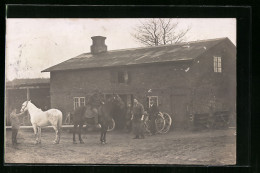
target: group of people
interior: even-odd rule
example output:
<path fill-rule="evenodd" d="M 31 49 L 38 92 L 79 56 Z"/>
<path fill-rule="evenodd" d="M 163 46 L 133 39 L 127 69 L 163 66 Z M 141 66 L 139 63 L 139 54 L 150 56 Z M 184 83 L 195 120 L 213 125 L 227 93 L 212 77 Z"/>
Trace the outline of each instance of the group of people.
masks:
<path fill-rule="evenodd" d="M 134 139 L 143 139 L 145 138 L 144 133 L 144 122 L 145 114 L 148 115 L 150 122 L 150 129 L 151 135 L 155 135 L 156 133 L 155 119 L 159 112 L 159 110 L 157 104 L 156 105 L 152 99 L 150 102 L 150 104 L 148 109 L 147 112 L 144 110 L 144 106 L 136 99 L 134 99 L 134 103 L 133 106 L 129 105 L 128 106 L 127 113 L 130 118 L 127 125 L 127 129 L 130 131 L 132 128 L 134 135 Z M 12 143 L 14 145 L 18 145 L 17 138 L 18 131 L 20 127 L 19 117 L 25 114 L 23 113 L 25 112 L 19 113 L 18 114 L 16 109 L 13 109 L 10 115 L 12 128 Z M 98 122 L 97 116 L 95 116 L 95 124 L 99 125 Z M 93 112 L 97 112 L 94 105 L 93 107 Z M 93 99 L 91 103 L 96 103 Z"/>
<path fill-rule="evenodd" d="M 128 110 L 127 114 L 129 115 L 130 113 L 131 117 L 132 124 L 132 128 L 134 135 L 135 135 L 133 139 L 144 139 L 144 122 L 145 114 L 149 113 L 148 114 L 148 116 L 150 120 L 150 129 L 151 135 L 155 135 L 156 131 L 155 120 L 159 112 L 158 106 L 155 104 L 153 100 L 151 100 L 148 110 L 145 113 L 143 105 L 136 99 L 134 99 L 134 103 L 132 109 L 128 105 Z M 129 123 L 128 125 L 128 130 L 129 128 Z"/>

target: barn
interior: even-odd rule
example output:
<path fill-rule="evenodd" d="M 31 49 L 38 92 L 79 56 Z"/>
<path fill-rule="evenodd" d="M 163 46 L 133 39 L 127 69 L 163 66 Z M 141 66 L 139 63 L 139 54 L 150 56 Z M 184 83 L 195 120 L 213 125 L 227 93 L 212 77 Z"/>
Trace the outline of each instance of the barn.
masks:
<path fill-rule="evenodd" d="M 32 100 L 32 101 L 35 105 L 43 110 L 49 108 L 50 108 L 50 79 L 48 78 L 34 78 L 30 79 L 15 79 L 11 81 L 7 81 L 6 84 L 6 89 L 5 96 L 6 102 L 5 100 L 6 107 L 5 105 L 6 111 L 6 122 L 8 126 L 10 124 L 9 117 L 10 112 L 11 114 L 11 109 L 14 108 L 20 109 L 23 102 L 27 100 Z M 23 121 L 24 125 L 28 125 L 31 123 L 28 121 L 24 122 Z"/>
<path fill-rule="evenodd" d="M 42 71 L 43 72 L 50 72 L 50 92 L 51 106 L 61 110 L 65 114 L 72 111 L 77 107 L 85 104 L 92 93 L 97 90 L 102 91 L 106 96 L 114 93 L 118 93 L 126 104 L 132 104 L 133 98 L 137 98 L 144 106 L 146 110 L 150 100 L 155 99 L 161 112 L 166 112 L 172 117 L 174 124 L 174 128 L 181 129 L 187 126 L 191 113 L 200 114 L 207 113 L 211 103 L 218 103 L 216 107 L 221 110 L 236 111 L 236 46 L 227 38 L 220 38 L 168 45 L 117 50 L 107 50 L 105 43 L 106 37 L 100 36 L 95 36 L 90 39 L 92 39 L 91 52 L 82 54 L 53 66 Z M 124 124 L 124 115 L 116 115 L 116 123 L 123 128 Z"/>

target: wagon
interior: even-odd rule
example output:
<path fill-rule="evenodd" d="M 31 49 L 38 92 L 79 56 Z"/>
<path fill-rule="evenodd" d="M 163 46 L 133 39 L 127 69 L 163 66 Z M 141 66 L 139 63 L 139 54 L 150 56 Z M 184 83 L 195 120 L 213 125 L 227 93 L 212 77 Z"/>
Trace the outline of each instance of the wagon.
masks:
<path fill-rule="evenodd" d="M 206 103 L 202 101 L 203 102 L 192 102 L 190 105 L 188 112 L 189 128 L 194 130 L 197 129 L 220 129 L 227 128 L 231 126 L 235 126 L 235 113 L 231 108 L 229 104 L 220 99 L 215 98 L 210 100 L 205 100 L 209 102 Z"/>
<path fill-rule="evenodd" d="M 155 122 L 156 132 L 160 134 L 164 134 L 168 132 L 172 125 L 172 121 L 171 116 L 167 113 L 163 112 L 159 112 L 158 116 L 156 117 Z M 145 116 L 144 124 L 146 132 L 149 133 L 150 133 L 150 127 L 151 121 L 149 120 L 149 116 L 147 116 L 149 115 Z"/>

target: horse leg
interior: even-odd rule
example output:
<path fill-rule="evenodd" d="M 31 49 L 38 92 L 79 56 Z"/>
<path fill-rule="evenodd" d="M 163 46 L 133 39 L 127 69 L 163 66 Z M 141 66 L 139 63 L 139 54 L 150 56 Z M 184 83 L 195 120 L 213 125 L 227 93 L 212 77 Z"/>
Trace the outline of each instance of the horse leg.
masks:
<path fill-rule="evenodd" d="M 104 132 L 104 135 L 103 140 L 104 144 L 108 144 L 106 142 L 106 137 L 108 126 L 106 125 L 104 125 L 104 130 L 103 128 Z"/>
<path fill-rule="evenodd" d="M 105 144 L 107 144 L 106 139 L 107 130 L 106 132 L 105 130 L 104 140 Z"/>
<path fill-rule="evenodd" d="M 101 145 L 103 141 L 103 130 L 101 128 L 100 139 Z"/>
<path fill-rule="evenodd" d="M 73 133 L 73 144 L 77 144 L 75 137 L 75 135 L 77 128 L 78 125 L 74 124 Z"/>
<path fill-rule="evenodd" d="M 106 130 L 104 125 L 102 125 L 101 132 L 101 137 L 100 141 L 101 139 L 101 144 L 106 144 L 106 140 L 105 142 L 106 138 L 105 140 Z"/>
<path fill-rule="evenodd" d="M 36 124 L 33 124 L 33 128 L 36 141 L 35 140 L 35 144 L 38 144 L 38 139 L 37 128 Z"/>
<path fill-rule="evenodd" d="M 101 124 L 100 135 L 100 141 L 102 145 L 103 139 L 103 126 Z"/>
<path fill-rule="evenodd" d="M 56 136 L 54 142 L 53 140 L 53 144 L 58 144 L 59 143 L 58 140 L 59 137 L 57 136 L 59 135 L 58 132 L 59 134 L 57 126 L 53 126 L 53 127 L 55 131 Z"/>
<path fill-rule="evenodd" d="M 81 133 L 83 125 L 84 124 L 80 124 L 79 127 L 79 138 L 80 144 L 84 144 L 84 142 L 81 137 Z"/>
<path fill-rule="evenodd" d="M 59 145 L 61 133 L 61 128 L 58 128 L 58 137 L 57 142 Z"/>
<path fill-rule="evenodd" d="M 41 127 L 38 127 L 38 136 L 39 138 L 38 143 L 41 143 Z"/>

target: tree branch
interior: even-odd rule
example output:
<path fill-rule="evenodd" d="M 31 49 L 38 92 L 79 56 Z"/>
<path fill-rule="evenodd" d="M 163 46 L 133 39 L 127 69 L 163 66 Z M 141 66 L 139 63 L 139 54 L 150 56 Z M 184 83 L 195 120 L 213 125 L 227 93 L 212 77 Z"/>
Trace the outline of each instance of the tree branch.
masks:
<path fill-rule="evenodd" d="M 155 45 L 155 46 L 163 44 L 171 44 L 180 42 L 184 40 L 184 36 L 188 33 L 191 28 L 192 27 L 188 27 L 187 29 L 179 31 L 178 28 L 178 22 L 173 22 L 173 19 L 163 19 L 160 18 L 156 19 L 150 19 L 142 21 L 138 21 L 141 23 L 135 28 L 135 33 L 131 34 L 135 40 L 136 40 L 142 44 L 150 46 Z"/>

